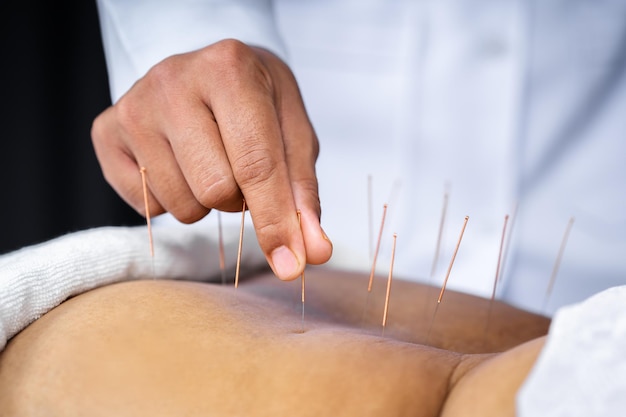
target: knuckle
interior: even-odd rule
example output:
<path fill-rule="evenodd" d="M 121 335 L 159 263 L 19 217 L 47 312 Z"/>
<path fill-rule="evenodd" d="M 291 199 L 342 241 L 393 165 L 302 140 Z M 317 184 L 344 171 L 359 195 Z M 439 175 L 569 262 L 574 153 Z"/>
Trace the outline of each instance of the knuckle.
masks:
<path fill-rule="evenodd" d="M 249 46 L 242 42 L 234 39 L 225 39 L 214 44 L 203 50 L 200 56 L 208 62 L 208 66 L 212 69 L 212 74 L 224 80 L 228 85 L 235 86 L 239 85 L 242 81 L 253 80 L 257 85 L 264 86 L 267 91 L 271 91 L 272 87 L 270 74 L 262 61 L 254 51 Z"/>
<path fill-rule="evenodd" d="M 252 146 L 246 151 L 237 157 L 232 164 L 233 172 L 237 182 L 242 189 L 253 187 L 266 182 L 274 175 L 278 168 L 278 164 L 264 148 Z"/>
<path fill-rule="evenodd" d="M 130 193 L 121 187 L 116 180 L 113 170 L 109 169 L 109 164 L 101 164 L 102 172 L 105 180 L 123 199 L 137 211 L 137 204 L 138 200 L 134 193 Z"/>
<path fill-rule="evenodd" d="M 319 141 L 316 135 L 314 134 L 311 140 L 311 144 L 312 148 L 311 153 L 313 161 L 311 162 L 316 162 L 319 156 L 320 152 L 320 146 Z"/>
<path fill-rule="evenodd" d="M 310 134 L 309 138 L 305 142 L 308 148 L 308 152 L 311 158 L 310 162 L 315 163 L 320 153 L 320 144 L 316 134 L 313 129 L 313 127 L 309 125 L 309 129 Z"/>
<path fill-rule="evenodd" d="M 95 144 L 101 141 L 104 135 L 104 123 L 102 120 L 103 115 L 99 115 L 93 120 L 90 131 L 90 135 L 94 144 Z"/>
<path fill-rule="evenodd" d="M 181 71 L 181 64 L 180 62 L 183 58 L 179 55 L 174 55 L 164 59 L 157 64 L 151 67 L 144 78 L 151 88 L 161 85 L 168 85 L 172 84 L 181 78 L 183 71 Z"/>
<path fill-rule="evenodd" d="M 306 196 L 313 197 L 316 203 L 319 204 L 318 189 L 318 183 L 315 177 L 309 177 L 307 178 L 302 178 L 295 181 L 294 182 L 298 189 L 302 190 Z"/>
<path fill-rule="evenodd" d="M 148 215 L 148 211 L 145 205 L 143 196 L 143 192 L 141 189 L 134 188 L 126 190 L 121 190 L 118 192 L 127 203 L 138 213 L 144 218 Z M 149 207 L 149 212 L 151 217 L 160 214 L 159 209 L 161 207 L 153 203 Z"/>
<path fill-rule="evenodd" d="M 281 231 L 281 226 L 278 219 L 269 218 L 265 216 L 256 219 L 255 228 L 256 234 L 261 246 L 271 250 L 281 245 L 279 238 L 284 235 Z"/>
<path fill-rule="evenodd" d="M 250 49 L 247 45 L 240 41 L 235 39 L 225 39 L 218 42 L 213 45 L 212 50 L 215 54 L 226 62 L 239 62 L 243 58 L 250 55 Z"/>
<path fill-rule="evenodd" d="M 176 203 L 169 211 L 176 219 L 185 224 L 191 224 L 203 218 L 209 211 L 209 210 L 196 204 L 180 203 Z"/>
<path fill-rule="evenodd" d="M 93 120 L 90 131 L 91 141 L 98 156 L 103 149 L 111 149 L 118 146 L 118 137 L 116 133 L 115 126 L 112 126 L 111 121 L 111 117 L 114 111 L 112 107 L 110 107 L 100 114 Z"/>
<path fill-rule="evenodd" d="M 247 45 L 240 41 L 232 39 L 226 39 L 216 43 L 208 48 L 205 48 L 203 56 L 214 64 L 219 64 L 218 67 L 225 68 L 238 69 L 247 67 L 253 60 L 254 56 L 253 52 Z"/>
<path fill-rule="evenodd" d="M 285 150 L 288 158 L 293 161 L 297 161 L 315 166 L 314 165 L 318 158 L 320 153 L 320 146 L 319 141 L 311 126 L 304 133 L 291 136 L 286 142 L 286 146 Z"/>
<path fill-rule="evenodd" d="M 131 201 L 133 202 L 129 203 L 133 209 L 143 217 L 147 217 L 147 213 L 148 213 L 145 206 L 141 203 L 137 201 Z M 154 210 L 150 210 L 150 213 L 151 217 L 157 214 L 152 211 Z"/>
<path fill-rule="evenodd" d="M 299 179 L 294 181 L 295 187 L 299 190 L 298 194 L 304 196 L 304 203 L 309 207 L 315 210 L 318 215 L 321 215 L 321 203 L 319 198 L 318 187 L 318 183 L 315 177 L 312 177 Z"/>
<path fill-rule="evenodd" d="M 229 175 L 220 175 L 214 174 L 200 181 L 200 186 L 196 196 L 201 205 L 208 208 L 218 208 L 228 206 L 230 206 L 233 201 L 237 201 L 237 206 L 240 206 L 240 194 L 236 183 L 233 177 Z"/>
<path fill-rule="evenodd" d="M 113 107 L 115 111 L 115 117 L 121 126 L 131 131 L 148 125 L 154 122 L 154 112 L 162 108 L 171 108 L 175 100 L 179 97 L 182 90 L 188 83 L 186 79 L 188 77 L 184 68 L 184 58 L 176 55 L 167 58 L 155 65 L 138 81 L 132 87 L 129 91 L 118 100 Z M 146 106 L 150 107 L 151 111 L 146 111 Z"/>
<path fill-rule="evenodd" d="M 130 133 L 134 132 L 138 130 L 138 121 L 142 119 L 141 108 L 142 107 L 134 105 L 128 97 L 122 97 L 114 107 L 115 114 L 115 118 L 121 130 Z"/>

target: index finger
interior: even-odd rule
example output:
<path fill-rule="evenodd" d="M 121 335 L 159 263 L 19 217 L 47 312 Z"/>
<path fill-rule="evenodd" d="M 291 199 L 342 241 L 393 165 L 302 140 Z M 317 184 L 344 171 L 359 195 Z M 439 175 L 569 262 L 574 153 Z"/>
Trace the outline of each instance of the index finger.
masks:
<path fill-rule="evenodd" d="M 223 88 L 214 95 L 210 105 L 216 118 L 233 174 L 249 208 L 259 243 L 276 275 L 282 280 L 291 280 L 301 275 L 306 264 L 306 254 L 287 166 L 284 145 L 271 87 L 257 68 L 243 67 L 229 76 L 228 88 Z"/>

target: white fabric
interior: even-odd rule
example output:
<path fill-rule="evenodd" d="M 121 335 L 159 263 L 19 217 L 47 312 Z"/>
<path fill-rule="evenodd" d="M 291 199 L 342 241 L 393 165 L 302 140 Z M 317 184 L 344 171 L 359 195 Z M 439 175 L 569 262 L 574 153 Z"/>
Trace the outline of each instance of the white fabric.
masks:
<path fill-rule="evenodd" d="M 398 233 L 394 274 L 440 285 L 466 215 L 471 216 L 447 286 L 479 295 L 491 295 L 504 216 L 511 215 L 499 297 L 523 308 L 549 314 L 566 305 L 580 302 L 605 289 L 626 284 L 626 34 L 626 0 L 486 0 L 478 1 L 456 0 L 274 0 L 274 17 L 268 1 L 261 26 L 276 24 L 284 42 L 288 62 L 296 76 L 322 147 L 317 167 L 323 212 L 322 225 L 334 244 L 333 266 L 367 271 L 384 203 L 390 204 L 378 266 L 388 265 L 391 234 Z M 625 347 L 618 328 L 593 336 L 605 344 L 578 342 L 576 325 L 562 325 L 558 315 L 546 349 L 520 397 L 521 415 L 603 415 L 589 411 L 605 400 L 612 407 L 623 384 L 611 366 L 623 374 L 623 361 L 616 354 Z M 450 190 L 441 253 L 436 274 L 431 276 L 445 188 Z M 561 242 L 570 217 L 575 219 L 549 300 L 545 298 Z M 589 357 L 595 368 L 571 361 L 581 346 L 588 348 L 581 357 Z M 594 384 L 577 386 L 575 378 L 587 372 Z M 373 214 L 368 213 L 368 179 L 372 176 Z M 563 384 L 552 403 L 543 401 Z M 531 406 L 535 402 L 546 407 L 541 413 Z M 560 407 L 572 407 L 566 414 L 557 414 Z M 622 407 L 607 415 L 622 415 Z M 238 22 L 222 21 L 224 27 Z"/>
<path fill-rule="evenodd" d="M 550 314 L 562 306 L 576 302 L 606 288 L 626 283 L 626 128 L 626 0 L 548 0 L 422 0 L 361 0 L 190 1 L 183 2 L 155 1 L 98 0 L 104 28 L 104 39 L 114 99 L 166 54 L 185 51 L 224 37 L 238 37 L 276 51 L 283 50 L 299 82 L 310 115 L 320 139 L 321 152 L 317 167 L 323 213 L 323 226 L 335 245 L 331 266 L 368 271 L 384 202 L 390 204 L 378 265 L 382 270 L 388 262 L 392 232 L 399 233 L 394 273 L 441 285 L 465 216 L 471 216 L 448 283 L 449 287 L 487 297 L 492 291 L 504 217 L 511 214 L 499 296 L 525 309 Z M 437 272 L 431 278 L 445 188 L 449 187 L 449 202 Z M 575 219 L 549 300 L 544 300 L 569 218 Z M 368 178 L 372 175 L 373 215 L 368 215 Z"/>
<path fill-rule="evenodd" d="M 582 303 L 562 308 L 555 314 L 546 344 L 529 376 L 517 395 L 517 416 L 522 417 L 582 417 L 623 416 L 626 409 L 626 299 L 626 286 L 612 288 L 590 298 Z"/>
<path fill-rule="evenodd" d="M 528 309 L 549 313 L 610 287 L 626 284 L 626 0 L 545 0 L 394 0 L 320 0 L 236 1 L 98 0 L 114 102 L 149 68 L 170 54 L 193 50 L 228 36 L 268 48 L 287 60 L 296 75 L 322 147 L 318 167 L 324 227 L 336 247 L 331 265 L 368 271 L 371 246 L 369 223 L 376 232 L 383 203 L 391 204 L 379 266 L 385 265 L 391 233 L 399 233 L 394 272 L 403 277 L 419 277 L 437 285 L 443 277 L 465 215 L 471 216 L 448 286 L 483 296 L 491 292 L 504 214 L 515 215 L 501 294 L 507 301 Z M 521 416 L 621 415 L 624 407 L 624 288 L 619 288 L 557 313 L 547 344 L 518 398 Z M 145 228 L 116 228 L 85 231 L 0 257 L 0 348 L 16 332 L 71 295 L 120 280 L 151 277 Z M 215 273 L 215 248 L 199 230 L 169 229 L 156 241 L 156 277 L 204 279 Z M 445 185 L 451 189 L 442 253 L 436 278 L 430 278 Z M 576 218 L 546 311 L 542 306 L 565 227 L 571 216 Z M 372 175 L 374 216 L 368 216 L 367 176 Z M 265 265 L 259 249 L 246 265 Z"/>
<path fill-rule="evenodd" d="M 153 227 L 154 261 L 150 254 L 147 227 L 105 227 L 72 233 L 44 243 L 0 256 L 0 352 L 4 349 L 6 342 L 29 324 L 71 296 L 76 295 L 97 287 L 121 281 L 143 279 L 221 280 L 221 272 L 219 264 L 219 247 L 216 239 L 208 239 L 206 232 L 192 226 Z M 265 259 L 257 244 L 254 230 L 245 231 L 242 250 L 243 274 L 266 265 Z M 224 238 L 226 269 L 231 283 L 236 262 L 239 239 L 239 230 L 224 228 Z"/>
<path fill-rule="evenodd" d="M 384 202 L 390 203 L 380 257 L 389 257 L 392 232 L 398 233 L 394 273 L 408 277 L 420 276 L 436 285 L 441 285 L 465 216 L 471 216 L 448 283 L 451 288 L 489 297 L 494 280 L 504 216 L 510 213 L 512 230 L 499 297 L 529 310 L 550 314 L 560 306 L 577 302 L 608 287 L 626 283 L 626 60 L 626 0 L 592 2 L 581 0 L 458 0 L 388 1 L 276 0 L 275 5 L 280 31 L 322 147 L 317 167 L 325 230 L 336 246 L 331 264 L 367 271 L 369 265 L 367 176 L 372 175 L 374 201 L 373 230 L 376 237 Z M 435 278 L 428 278 L 434 256 L 446 183 L 450 192 L 442 250 Z M 569 218 L 575 218 L 552 293 L 544 310 L 544 299 Z M 378 261 L 382 273 L 388 261 Z"/>

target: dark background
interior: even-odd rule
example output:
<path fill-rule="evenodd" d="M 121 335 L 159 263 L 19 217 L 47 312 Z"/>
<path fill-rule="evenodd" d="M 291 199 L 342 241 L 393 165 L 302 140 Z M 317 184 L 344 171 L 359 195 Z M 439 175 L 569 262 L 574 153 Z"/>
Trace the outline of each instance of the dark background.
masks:
<path fill-rule="evenodd" d="M 104 180 L 91 143 L 90 130 L 93 119 L 111 103 L 95 0 L 77 0 L 63 3 L 42 1 L 30 2 L 6 2 L 0 7 L 2 19 L 0 27 L 0 77 L 2 96 L 0 111 L 0 254 L 71 232 L 97 226 L 143 224 L 145 220 L 124 203 Z"/>

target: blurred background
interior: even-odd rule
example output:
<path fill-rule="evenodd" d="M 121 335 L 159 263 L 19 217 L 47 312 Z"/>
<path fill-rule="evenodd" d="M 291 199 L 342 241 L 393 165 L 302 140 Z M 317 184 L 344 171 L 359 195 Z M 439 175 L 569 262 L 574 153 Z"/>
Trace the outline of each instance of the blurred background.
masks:
<path fill-rule="evenodd" d="M 2 138 L 0 144 L 0 254 L 53 238 L 66 233 L 98 226 L 143 224 L 144 219 L 127 206 L 104 180 L 91 143 L 90 131 L 93 118 L 111 104 L 95 0 L 89 1 L 74 0 L 69 2 L 2 2 L 3 23 L 0 27 L 2 97 L 0 114 Z"/>

